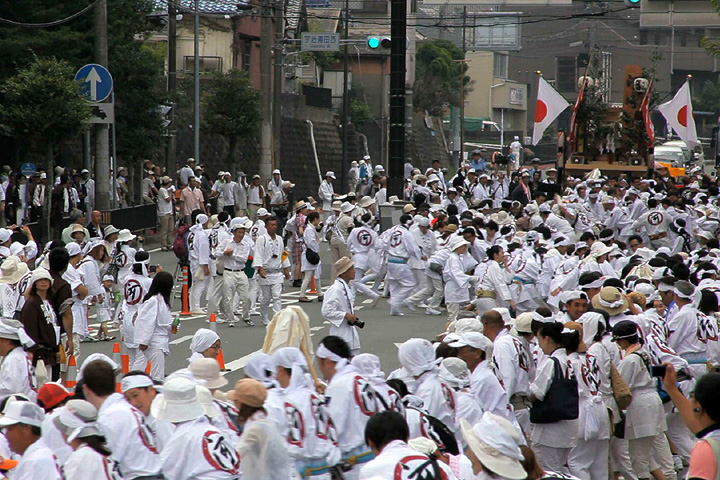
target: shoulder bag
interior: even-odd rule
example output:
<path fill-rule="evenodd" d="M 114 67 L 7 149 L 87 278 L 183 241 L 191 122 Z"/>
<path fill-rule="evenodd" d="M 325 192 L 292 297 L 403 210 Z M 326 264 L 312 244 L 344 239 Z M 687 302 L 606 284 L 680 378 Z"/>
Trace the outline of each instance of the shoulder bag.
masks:
<path fill-rule="evenodd" d="M 577 380 L 575 378 L 567 379 L 563 373 L 560 366 L 560 362 L 557 358 L 549 357 L 554 364 L 554 373 L 552 382 L 543 400 L 536 400 L 530 408 L 530 421 L 535 424 L 545 424 L 558 422 L 562 420 L 571 420 L 579 418 L 579 397 Z"/>
<path fill-rule="evenodd" d="M 319 264 L 320 260 L 320 257 L 317 252 L 316 252 L 308 247 L 305 254 L 307 260 L 311 265 L 315 265 Z"/>

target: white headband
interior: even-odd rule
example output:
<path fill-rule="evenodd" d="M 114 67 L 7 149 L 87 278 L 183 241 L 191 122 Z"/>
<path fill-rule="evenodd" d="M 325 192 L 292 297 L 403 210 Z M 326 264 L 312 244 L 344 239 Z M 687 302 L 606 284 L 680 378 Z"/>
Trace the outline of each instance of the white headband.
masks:
<path fill-rule="evenodd" d="M 603 284 L 603 282 L 602 278 L 600 278 L 595 281 L 585 285 L 580 285 L 580 288 L 583 289 L 597 288 L 601 288 Z"/>
<path fill-rule="evenodd" d="M 658 286 L 658 290 L 662 292 L 674 291 L 674 286 L 669 284 L 661 283 Z"/>
<path fill-rule="evenodd" d="M 324 344 L 320 343 L 315 355 L 318 358 L 328 359 L 336 363 L 336 370 L 340 369 L 349 364 L 347 359 L 343 358 L 326 348 Z"/>
<path fill-rule="evenodd" d="M 616 308 L 620 307 L 624 305 L 624 297 L 621 296 L 619 299 L 613 302 L 609 302 L 605 300 L 603 300 L 599 295 L 598 297 L 598 301 L 601 306 L 608 308 Z"/>
<path fill-rule="evenodd" d="M 60 414 L 57 421 L 70 430 L 68 434 L 67 442 L 71 442 L 80 436 L 87 429 L 89 434 L 98 434 L 100 433 L 97 427 L 97 423 L 94 421 L 87 422 L 82 419 L 66 408 L 60 409 Z"/>
<path fill-rule="evenodd" d="M 694 292 L 690 294 L 685 294 L 676 288 L 674 288 L 673 291 L 674 294 L 683 299 L 692 300 L 694 297 Z"/>
<path fill-rule="evenodd" d="M 130 390 L 137 388 L 142 388 L 146 387 L 155 386 L 151 378 L 145 375 L 132 375 L 126 377 L 122 379 L 121 384 L 121 391 L 123 394 Z"/>

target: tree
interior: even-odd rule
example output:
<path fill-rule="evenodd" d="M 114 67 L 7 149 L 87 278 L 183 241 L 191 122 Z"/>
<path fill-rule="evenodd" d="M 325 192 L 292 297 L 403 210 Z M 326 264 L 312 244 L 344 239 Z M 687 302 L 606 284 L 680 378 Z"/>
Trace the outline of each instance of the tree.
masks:
<path fill-rule="evenodd" d="M 241 70 L 233 69 L 226 73 L 213 73 L 203 80 L 203 96 L 201 102 L 202 127 L 205 131 L 222 135 L 228 140 L 229 146 L 227 157 L 228 166 L 232 164 L 235 150 L 238 140 L 257 136 L 261 124 L 260 95 L 258 91 L 253 89 L 246 75 Z"/>
<path fill-rule="evenodd" d="M 414 88 L 415 95 L 414 102 L 416 109 L 420 111 L 427 111 L 434 116 L 443 116 L 447 105 L 459 106 L 463 100 L 463 91 L 467 94 L 467 87 L 470 82 L 470 77 L 465 74 L 467 66 L 464 62 L 464 53 L 451 42 L 446 40 L 435 40 L 422 44 L 419 48 L 416 55 L 416 80 Z"/>
<path fill-rule="evenodd" d="M 43 59 L 35 57 L 32 63 L 4 82 L 0 88 L 0 123 L 11 135 L 30 138 L 45 145 L 48 180 L 48 187 L 54 186 L 53 174 L 54 146 L 82 133 L 87 128 L 90 115 L 90 106 L 80 95 L 80 84 L 74 81 L 74 71 L 67 62 L 59 61 L 54 58 Z M 44 217 L 49 222 L 50 188 L 47 188 Z"/>
<path fill-rule="evenodd" d="M 374 116 L 371 109 L 364 101 L 356 99 L 352 99 L 349 114 L 351 123 L 355 125 L 361 126 L 374 120 Z"/>

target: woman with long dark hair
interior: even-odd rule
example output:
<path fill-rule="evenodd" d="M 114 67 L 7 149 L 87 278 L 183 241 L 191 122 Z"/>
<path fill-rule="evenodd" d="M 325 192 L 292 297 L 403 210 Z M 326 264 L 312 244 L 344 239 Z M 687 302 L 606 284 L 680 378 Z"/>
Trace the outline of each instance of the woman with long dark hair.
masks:
<path fill-rule="evenodd" d="M 147 361 L 151 362 L 151 369 L 150 376 L 155 380 L 164 381 L 165 357 L 169 352 L 169 345 L 172 321 L 173 321 L 170 309 L 170 299 L 172 292 L 174 280 L 172 274 L 165 272 L 159 272 L 154 278 L 139 310 L 135 322 L 135 342 Z"/>
<path fill-rule="evenodd" d="M 63 472 L 65 480 L 84 480 L 90 478 L 106 480 L 121 480 L 117 463 L 110 457 L 111 452 L 106 445 L 104 436 L 100 428 L 96 423 L 98 413 L 96 407 L 84 400 L 70 400 L 52 422 L 73 450 L 63 467 Z"/>
<path fill-rule="evenodd" d="M 538 365 L 535 379 L 530 386 L 531 397 L 536 408 L 535 401 L 543 401 L 552 388 L 558 372 L 563 378 L 570 379 L 575 378 L 571 362 L 563 345 L 563 324 L 556 322 L 542 323 L 537 335 L 538 343 L 545 355 Z M 531 436 L 532 443 L 537 445 L 541 454 L 543 468 L 556 472 L 561 471 L 567 463 L 571 449 L 577 446 L 579 427 L 577 418 L 541 423 L 535 423 Z M 531 408 L 531 419 L 533 413 Z"/>
<path fill-rule="evenodd" d="M 48 299 L 53 280 L 49 272 L 41 267 L 34 271 L 27 288 L 29 292 L 21 312 L 20 319 L 28 336 L 36 343 L 26 351 L 33 354 L 32 364 L 35 368 L 41 359 L 48 369 L 53 368 L 52 378 L 56 379 L 59 374 L 59 365 L 57 365 L 57 354 L 59 350 L 58 346 L 60 342 L 60 328 L 53 308 Z"/>

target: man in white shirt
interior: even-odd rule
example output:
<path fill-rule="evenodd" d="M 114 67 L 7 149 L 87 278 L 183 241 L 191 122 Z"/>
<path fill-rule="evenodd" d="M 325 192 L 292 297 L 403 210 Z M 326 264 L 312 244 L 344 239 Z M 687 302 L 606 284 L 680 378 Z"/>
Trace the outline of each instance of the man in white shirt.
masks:
<path fill-rule="evenodd" d="M 318 190 L 318 194 L 319 198 L 322 203 L 323 217 L 324 222 L 330 214 L 332 209 L 332 202 L 337 195 L 334 192 L 332 181 L 336 179 L 334 172 L 328 171 L 325 176 L 325 180 L 321 184 Z"/>
<path fill-rule="evenodd" d="M 289 257 L 284 251 L 284 243 L 282 238 L 277 235 L 278 221 L 276 217 L 272 216 L 267 219 L 265 226 L 267 231 L 263 236 L 258 236 L 255 246 L 253 265 L 257 273 L 262 302 L 260 309 L 261 322 L 265 325 L 269 324 L 268 310 L 272 302 L 274 312 L 280 312 L 282 304 L 281 297 L 284 280 L 290 279 L 290 264 Z"/>
<path fill-rule="evenodd" d="M 261 183 L 261 176 L 257 174 L 253 176 L 252 181 L 248 188 L 248 197 L 247 201 L 248 207 L 248 217 L 255 222 L 258 210 L 264 206 L 265 198 L 265 191 Z"/>
<path fill-rule="evenodd" d="M 180 169 L 179 174 L 179 180 L 182 185 L 189 185 L 189 178 L 194 176 L 194 170 L 196 166 L 196 162 L 194 158 L 188 158 L 186 166 Z"/>
<path fill-rule="evenodd" d="M 387 411 L 376 414 L 368 421 L 365 430 L 365 437 L 369 447 L 376 457 L 361 468 L 359 480 L 379 479 L 393 480 L 409 478 L 423 479 L 438 478 L 452 480 L 456 478 L 452 471 L 450 466 L 436 459 L 431 459 L 414 449 L 409 447 L 407 443 L 410 435 L 408 425 L 404 417 L 399 413 L 391 411 Z M 435 473 L 442 471 L 439 476 Z"/>
<path fill-rule="evenodd" d="M 492 371 L 487 353 L 492 347 L 492 343 L 485 335 L 475 332 L 462 333 L 459 340 L 449 344 L 452 348 L 458 348 L 458 358 L 465 361 L 471 373 L 470 380 L 471 384 L 470 389 L 483 411 L 494 413 L 516 423 L 515 418 L 509 405 L 507 394 Z"/>
<path fill-rule="evenodd" d="M 268 184 L 268 190 L 271 197 L 282 190 L 283 186 L 283 180 L 281 175 L 281 171 L 279 169 L 275 169 L 272 173 L 272 178 Z"/>
<path fill-rule="evenodd" d="M 238 172 L 238 181 L 235 183 L 233 195 L 235 202 L 235 216 L 240 217 L 247 215 L 248 201 L 248 186 L 245 172 Z"/>
<path fill-rule="evenodd" d="M 74 242 L 65 246 L 70 258 L 67 269 L 62 275 L 63 279 L 69 283 L 72 290 L 72 297 L 73 301 L 71 309 L 73 320 L 73 354 L 77 362 L 80 362 L 80 341 L 87 336 L 88 321 L 87 308 L 84 301 L 88 294 L 88 289 L 85 285 L 85 280 L 82 275 L 81 271 L 76 268 L 82 258 L 80 246 Z"/>
<path fill-rule="evenodd" d="M 217 188 L 223 202 L 223 210 L 225 210 L 231 218 L 235 216 L 235 199 L 234 195 L 236 182 L 233 181 L 230 172 L 224 172 L 222 184 Z"/>
<path fill-rule="evenodd" d="M 349 346 L 339 337 L 331 335 L 323 339 L 317 349 L 316 356 L 319 370 L 328 384 L 325 393 L 326 403 L 338 435 L 337 441 L 343 461 L 353 466 L 351 470 L 343 472 L 347 480 L 358 480 L 361 466 L 371 460 L 373 455 L 365 442 L 364 430 L 370 417 L 385 409 L 378 400 L 379 396 L 369 381 L 350 363 L 351 353 Z"/>
<path fill-rule="evenodd" d="M 355 278 L 354 264 L 347 256 L 343 256 L 334 265 L 338 275 L 332 285 L 325 293 L 321 311 L 324 319 L 328 320 L 331 324 L 329 333 L 343 339 L 348 345 L 354 355 L 360 352 L 360 344 L 358 332 L 358 320 L 354 313 L 354 306 L 355 294 L 349 283 Z M 359 325 L 364 325 L 361 321 Z"/>
<path fill-rule="evenodd" d="M 82 388 L 85 399 L 98 409 L 98 424 L 102 429 L 113 456 L 120 466 L 124 479 L 129 480 L 141 479 L 146 480 L 156 479 L 162 480 L 161 465 L 154 432 L 148 424 L 145 415 L 127 402 L 122 394 L 115 392 L 115 371 L 105 360 L 93 360 L 82 369 L 84 383 Z"/>
<path fill-rule="evenodd" d="M 16 401 L 8 404 L 6 413 L 0 419 L 0 426 L 3 430 L 12 451 L 21 456 L 19 463 L 12 471 L 12 480 L 35 480 L 39 479 L 62 480 L 62 475 L 58 466 L 55 461 L 53 453 L 44 443 L 41 437 L 41 427 L 44 416 L 42 408 L 30 402 L 24 401 Z"/>
<path fill-rule="evenodd" d="M 190 272 L 192 276 L 192 285 L 190 291 L 190 309 L 193 314 L 204 314 L 200 306 L 201 300 L 205 293 L 209 285 L 210 273 L 209 262 L 210 264 L 210 250 L 209 239 L 204 229 L 209 220 L 207 215 L 199 213 L 195 219 L 195 223 L 190 229 L 188 237 L 188 243 L 190 266 Z"/>
<path fill-rule="evenodd" d="M 172 178 L 165 176 L 161 180 L 161 187 L 158 192 L 157 199 L 157 210 L 158 220 L 160 227 L 160 239 L 162 251 L 171 251 L 174 240 L 174 230 L 173 225 L 174 221 L 173 208 L 173 196 L 171 192 L 175 190 L 172 187 Z"/>
<path fill-rule="evenodd" d="M 250 321 L 250 308 L 249 281 L 244 271 L 246 263 L 253 250 L 253 241 L 245 234 L 252 225 L 252 221 L 235 218 L 231 221 L 230 228 L 233 237 L 218 245 L 218 252 L 222 252 L 222 261 L 224 265 L 223 274 L 223 301 L 222 306 L 225 317 L 228 321 L 230 327 L 234 327 L 235 321 L 233 310 L 235 295 L 238 295 L 242 304 L 242 319 L 249 326 L 254 326 L 254 322 Z"/>

